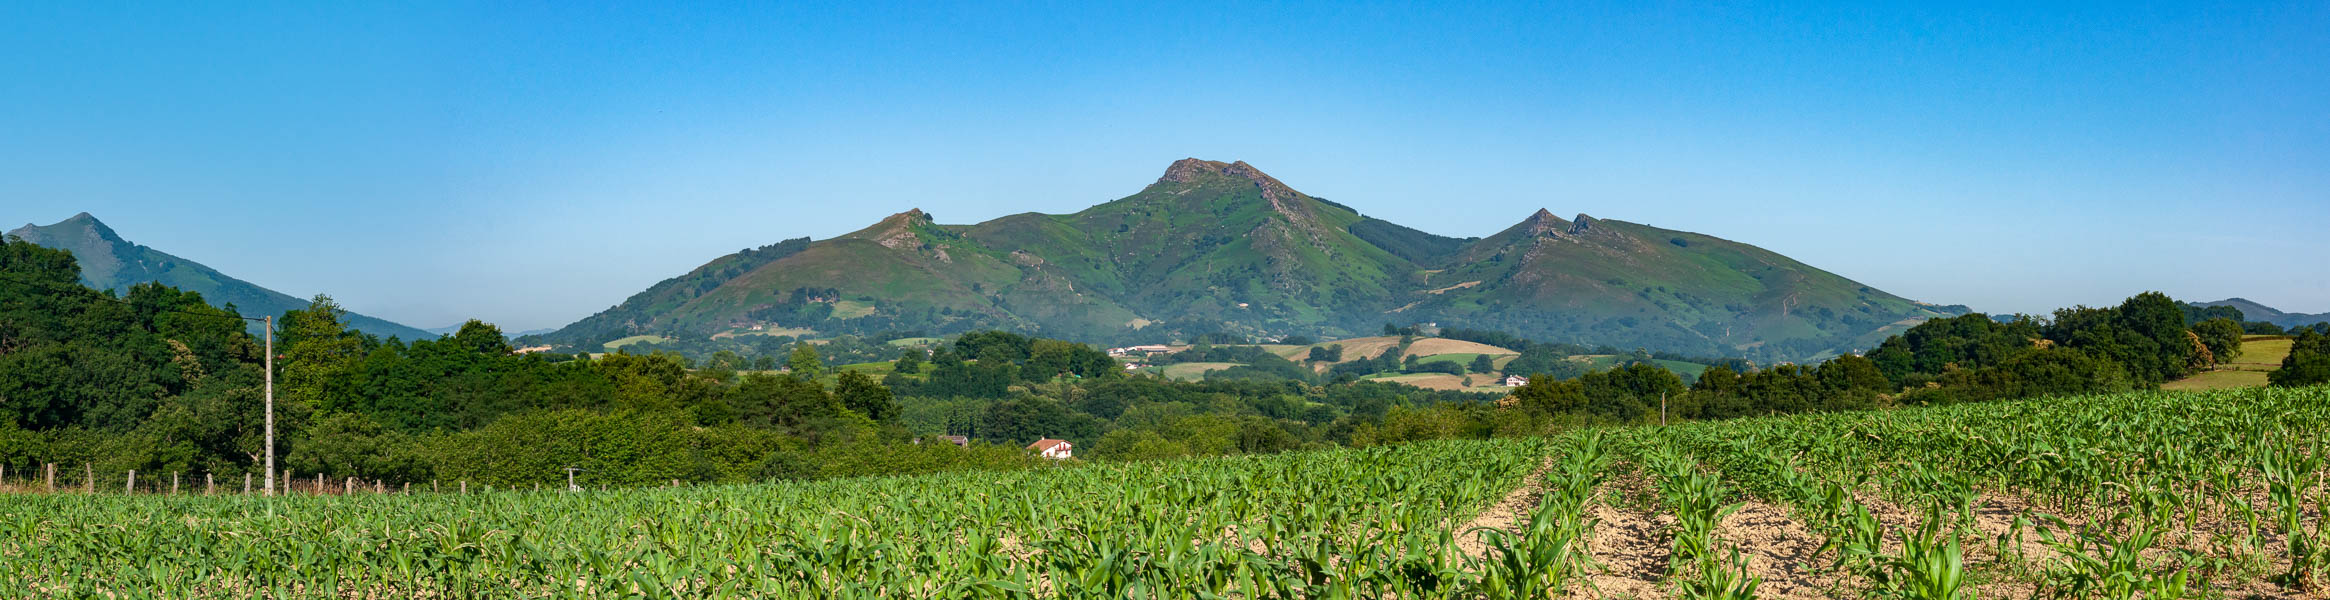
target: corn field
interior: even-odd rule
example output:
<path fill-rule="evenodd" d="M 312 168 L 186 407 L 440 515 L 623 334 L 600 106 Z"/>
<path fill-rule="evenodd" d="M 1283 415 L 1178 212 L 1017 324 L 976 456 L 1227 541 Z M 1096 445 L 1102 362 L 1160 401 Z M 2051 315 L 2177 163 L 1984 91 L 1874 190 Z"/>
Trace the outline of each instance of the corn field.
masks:
<path fill-rule="evenodd" d="M 2330 431 L 2330 387 L 2109 395 L 1918 409 L 1575 431 L 1548 438 L 1442 442 L 1277 455 L 769 485 L 593 491 L 521 491 L 303 496 L 32 494 L 0 496 L 0 597 L 685 598 L 1912 598 L 2312 598 L 2330 589 L 2330 533 L 2324 526 L 2325 431 Z"/>

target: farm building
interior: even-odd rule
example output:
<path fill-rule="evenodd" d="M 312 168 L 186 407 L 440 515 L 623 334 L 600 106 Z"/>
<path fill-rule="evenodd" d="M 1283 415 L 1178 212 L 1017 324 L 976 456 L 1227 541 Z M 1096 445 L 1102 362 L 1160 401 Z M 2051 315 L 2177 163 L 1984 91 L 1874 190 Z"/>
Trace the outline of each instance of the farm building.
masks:
<path fill-rule="evenodd" d="M 1137 345 L 1128 347 L 1112 348 L 1107 351 L 1109 355 L 1118 357 L 1133 356 L 1145 356 L 1172 352 L 1171 347 L 1163 345 Z"/>
<path fill-rule="evenodd" d="M 1518 387 L 1526 385 L 1528 381 L 1527 377 L 1516 375 L 1509 375 L 1502 380 L 1505 387 Z"/>
<path fill-rule="evenodd" d="M 1038 451 L 1042 457 L 1057 460 L 1064 460 L 1072 457 L 1072 444 L 1064 440 L 1045 438 L 1031 444 L 1026 449 Z"/>

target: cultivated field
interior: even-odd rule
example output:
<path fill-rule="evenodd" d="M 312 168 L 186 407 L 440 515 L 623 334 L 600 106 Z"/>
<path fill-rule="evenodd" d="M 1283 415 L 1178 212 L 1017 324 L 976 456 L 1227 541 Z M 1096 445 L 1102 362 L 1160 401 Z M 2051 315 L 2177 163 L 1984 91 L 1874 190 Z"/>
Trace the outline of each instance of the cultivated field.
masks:
<path fill-rule="evenodd" d="M 1217 362 L 1194 362 L 1190 363 L 1176 363 L 1153 368 L 1166 378 L 1179 381 L 1196 381 L 1204 379 L 1207 373 L 1244 365 L 1239 363 Z"/>
<path fill-rule="evenodd" d="M 2330 534 L 2323 525 L 2325 428 L 2330 428 L 2330 387 L 2113 395 L 1653 427 L 1578 430 L 1555 438 L 1441 442 L 1253 457 L 1111 464 L 796 484 L 590 492 L 254 497 L 43 495 L 10 496 L 0 518 L 0 576 L 11 592 L 53 596 L 212 597 L 1389 598 L 2052 598 L 2316 598 L 2330 581 Z"/>

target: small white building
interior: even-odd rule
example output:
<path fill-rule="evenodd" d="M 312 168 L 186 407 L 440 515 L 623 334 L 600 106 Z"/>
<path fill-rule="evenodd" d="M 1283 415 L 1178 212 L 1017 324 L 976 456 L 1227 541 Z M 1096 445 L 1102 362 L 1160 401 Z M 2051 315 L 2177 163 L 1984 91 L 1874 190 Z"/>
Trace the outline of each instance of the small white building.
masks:
<path fill-rule="evenodd" d="M 1171 353 L 1171 347 L 1163 345 L 1137 345 L 1128 347 L 1112 348 L 1107 351 L 1109 355 L 1117 357 L 1137 356 L 1148 356 L 1156 354 Z"/>
<path fill-rule="evenodd" d="M 1527 377 L 1516 375 L 1509 375 L 1502 380 L 1505 387 L 1520 387 L 1526 385 L 1528 381 Z"/>
<path fill-rule="evenodd" d="M 1063 460 L 1072 458 L 1072 444 L 1064 440 L 1045 438 L 1031 444 L 1026 448 L 1030 450 L 1036 450 L 1041 457 L 1057 460 Z"/>

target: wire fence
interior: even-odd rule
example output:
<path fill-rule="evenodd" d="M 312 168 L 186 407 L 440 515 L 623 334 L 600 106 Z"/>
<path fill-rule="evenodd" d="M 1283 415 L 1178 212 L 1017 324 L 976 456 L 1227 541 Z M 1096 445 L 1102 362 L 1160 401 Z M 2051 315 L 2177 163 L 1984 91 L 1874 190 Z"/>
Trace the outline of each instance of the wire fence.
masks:
<path fill-rule="evenodd" d="M 208 495 L 265 494 L 265 476 L 249 471 L 227 474 L 195 472 L 102 471 L 90 465 L 43 464 L 30 468 L 0 465 L 0 493 L 68 493 L 126 495 Z M 606 485 L 547 484 L 536 483 L 528 487 L 501 487 L 471 484 L 468 480 L 391 482 L 383 480 L 333 476 L 323 473 L 300 473 L 287 469 L 274 481 L 278 493 L 308 495 L 389 494 L 460 494 L 501 491 L 570 491 L 611 489 Z M 669 487 L 682 487 L 690 484 L 676 479 L 669 481 Z"/>
<path fill-rule="evenodd" d="M 0 493 L 75 493 L 133 495 L 216 495 L 265 493 L 265 477 L 252 471 L 224 475 L 204 472 L 99 471 L 88 465 L 43 464 L 32 468 L 0 467 Z M 388 482 L 384 480 L 333 476 L 321 473 L 303 474 L 287 470 L 275 480 L 278 493 L 313 495 L 446 493 L 468 493 L 472 486 L 465 480 L 450 482 Z"/>

